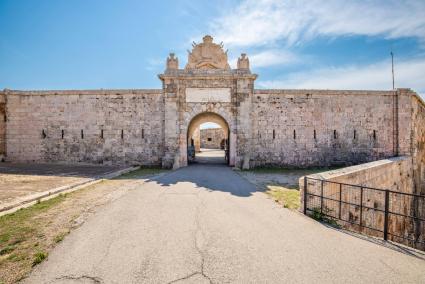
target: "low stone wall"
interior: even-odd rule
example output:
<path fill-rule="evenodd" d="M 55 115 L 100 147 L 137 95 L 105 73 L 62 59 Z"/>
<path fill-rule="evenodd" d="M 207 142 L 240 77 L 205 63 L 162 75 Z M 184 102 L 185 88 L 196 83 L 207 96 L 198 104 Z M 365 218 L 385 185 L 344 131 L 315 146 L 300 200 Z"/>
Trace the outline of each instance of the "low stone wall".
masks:
<path fill-rule="evenodd" d="M 389 193 L 389 211 L 406 215 L 414 216 L 424 219 L 423 208 L 425 204 L 425 198 L 417 198 L 397 193 L 415 193 L 414 181 L 412 175 L 412 157 L 395 157 L 391 158 L 340 169 L 307 176 L 307 186 L 309 194 L 307 198 L 308 209 L 320 209 L 322 204 L 322 212 L 328 215 L 340 217 L 343 221 L 336 220 L 339 225 L 345 228 L 373 236 L 382 237 L 384 233 L 368 228 L 374 228 L 384 231 L 385 191 L 374 190 L 370 188 L 391 190 L 395 193 Z M 425 245 L 415 245 L 411 242 L 405 241 L 393 236 L 397 235 L 425 242 L 425 222 L 415 222 L 410 218 L 401 217 L 395 214 L 389 214 L 388 223 L 388 239 L 416 247 L 425 250 Z M 299 181 L 301 193 L 301 210 L 304 211 L 304 176 Z M 360 205 L 362 199 L 362 214 L 360 214 L 360 207 L 347 204 L 352 203 Z M 320 198 L 312 195 L 320 196 L 323 191 L 323 204 Z M 361 194 L 361 188 L 356 186 L 364 186 Z M 358 226 L 361 220 L 363 227 Z M 342 202 L 341 208 L 339 203 L 340 198 Z M 322 190 L 322 180 L 324 180 Z M 325 198 L 337 200 L 333 201 Z"/>
<path fill-rule="evenodd" d="M 425 103 L 417 96 L 412 96 L 412 134 L 411 132 L 412 141 L 411 149 L 413 160 L 413 176 L 415 183 L 415 193 L 418 194 L 425 195 Z M 423 209 L 425 215 L 425 206 Z"/>

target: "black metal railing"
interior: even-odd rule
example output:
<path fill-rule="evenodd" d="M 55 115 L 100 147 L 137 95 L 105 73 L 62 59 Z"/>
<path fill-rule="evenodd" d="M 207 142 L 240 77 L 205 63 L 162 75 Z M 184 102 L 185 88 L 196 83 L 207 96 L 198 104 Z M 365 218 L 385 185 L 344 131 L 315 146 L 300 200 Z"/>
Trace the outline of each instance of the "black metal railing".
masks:
<path fill-rule="evenodd" d="M 408 245 L 425 251 L 425 196 L 414 194 L 398 192 L 390 190 L 330 181 L 308 177 L 304 177 L 304 190 L 303 195 L 304 214 L 324 217 L 335 222 L 340 225 L 342 224 L 345 228 L 377 237 L 381 237 L 385 240 L 390 240 Z"/>

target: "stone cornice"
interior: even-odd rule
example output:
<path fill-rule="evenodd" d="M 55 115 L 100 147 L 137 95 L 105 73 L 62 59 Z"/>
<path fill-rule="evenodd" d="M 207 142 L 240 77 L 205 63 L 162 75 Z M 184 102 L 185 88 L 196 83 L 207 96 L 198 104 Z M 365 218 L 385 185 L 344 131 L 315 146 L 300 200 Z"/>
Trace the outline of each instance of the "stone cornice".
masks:
<path fill-rule="evenodd" d="M 208 80 L 227 79 L 248 79 L 255 80 L 258 76 L 257 74 L 253 74 L 247 70 L 241 70 L 237 69 L 229 70 L 184 70 L 180 69 L 178 70 L 168 70 L 163 73 L 165 74 L 159 74 L 158 76 L 161 80 L 168 79 L 180 79 L 191 80 L 204 79 Z"/>

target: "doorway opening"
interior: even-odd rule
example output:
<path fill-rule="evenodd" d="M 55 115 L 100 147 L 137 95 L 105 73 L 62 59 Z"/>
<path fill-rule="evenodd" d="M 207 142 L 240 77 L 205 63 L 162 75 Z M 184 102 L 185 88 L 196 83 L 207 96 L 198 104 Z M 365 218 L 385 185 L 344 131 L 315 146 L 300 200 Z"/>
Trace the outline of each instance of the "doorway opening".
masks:
<path fill-rule="evenodd" d="M 187 160 L 189 164 L 195 163 L 208 164 L 229 164 L 230 151 L 229 150 L 229 128 L 227 122 L 220 116 L 214 113 L 202 113 L 193 118 L 188 128 L 187 155 Z"/>

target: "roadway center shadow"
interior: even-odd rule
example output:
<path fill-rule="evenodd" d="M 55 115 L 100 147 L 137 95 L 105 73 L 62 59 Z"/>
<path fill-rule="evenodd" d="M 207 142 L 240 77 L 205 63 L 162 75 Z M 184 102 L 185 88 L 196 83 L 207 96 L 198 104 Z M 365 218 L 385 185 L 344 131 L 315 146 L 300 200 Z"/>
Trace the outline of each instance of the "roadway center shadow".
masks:
<path fill-rule="evenodd" d="M 252 195 L 252 193 L 258 191 L 256 187 L 233 171 L 231 168 L 225 165 L 217 164 L 193 164 L 191 165 L 171 172 L 155 178 L 149 179 L 148 182 L 153 181 L 163 186 L 168 187 L 181 183 L 191 183 L 195 185 L 195 187 L 209 191 L 217 191 L 226 192 L 239 197 L 248 197 Z"/>

